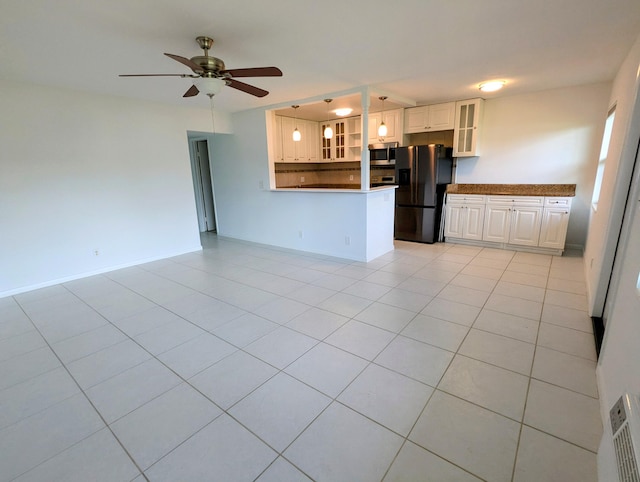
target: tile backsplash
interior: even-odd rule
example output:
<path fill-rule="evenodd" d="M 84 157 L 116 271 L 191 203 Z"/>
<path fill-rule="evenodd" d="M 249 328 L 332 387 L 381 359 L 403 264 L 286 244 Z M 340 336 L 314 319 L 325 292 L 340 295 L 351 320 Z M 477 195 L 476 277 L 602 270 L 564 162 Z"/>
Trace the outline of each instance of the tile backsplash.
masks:
<path fill-rule="evenodd" d="M 360 183 L 360 162 L 355 162 L 327 163 L 275 163 L 276 187 L 280 188 L 291 187 L 300 187 L 305 185 L 322 184 L 346 185 L 350 184 L 358 187 Z"/>

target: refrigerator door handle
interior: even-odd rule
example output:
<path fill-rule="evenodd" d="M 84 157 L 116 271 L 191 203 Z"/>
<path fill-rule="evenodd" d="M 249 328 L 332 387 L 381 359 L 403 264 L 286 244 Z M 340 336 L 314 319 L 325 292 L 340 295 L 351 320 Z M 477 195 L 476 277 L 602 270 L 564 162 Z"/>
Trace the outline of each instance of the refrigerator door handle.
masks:
<path fill-rule="evenodd" d="M 411 170 L 411 201 L 413 205 L 418 205 L 418 192 L 419 188 L 418 184 L 419 180 L 418 169 L 418 163 L 416 158 L 414 158 L 412 163 Z"/>

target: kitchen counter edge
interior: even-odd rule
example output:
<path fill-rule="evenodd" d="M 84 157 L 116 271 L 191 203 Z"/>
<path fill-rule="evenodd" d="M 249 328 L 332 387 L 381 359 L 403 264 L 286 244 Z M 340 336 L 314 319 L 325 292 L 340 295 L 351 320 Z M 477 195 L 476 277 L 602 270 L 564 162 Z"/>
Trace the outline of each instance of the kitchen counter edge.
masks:
<path fill-rule="evenodd" d="M 270 189 L 271 192 L 302 192 L 325 193 L 358 193 L 358 194 L 375 192 L 387 190 L 392 190 L 397 188 L 397 185 L 390 185 L 388 186 L 383 186 L 373 187 L 368 190 L 359 189 L 337 188 L 307 188 L 303 187 L 297 188 L 280 188 Z"/>
<path fill-rule="evenodd" d="M 576 184 L 448 184 L 446 191 L 449 194 L 469 194 L 492 195 L 509 195 L 532 196 L 569 197 L 575 197 Z"/>

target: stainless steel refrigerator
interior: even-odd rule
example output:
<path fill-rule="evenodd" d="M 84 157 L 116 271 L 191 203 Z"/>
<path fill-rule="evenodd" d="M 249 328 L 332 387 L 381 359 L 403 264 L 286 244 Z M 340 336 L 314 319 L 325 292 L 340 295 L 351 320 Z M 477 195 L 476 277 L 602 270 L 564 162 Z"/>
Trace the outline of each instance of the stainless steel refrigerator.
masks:
<path fill-rule="evenodd" d="M 429 243 L 437 241 L 442 209 L 443 199 L 447 184 L 451 183 L 452 177 L 452 163 L 451 150 L 441 145 L 431 144 L 430 145 L 402 147 L 396 148 L 396 163 L 395 167 L 396 183 L 399 187 L 396 191 L 395 224 L 394 234 L 396 239 Z"/>

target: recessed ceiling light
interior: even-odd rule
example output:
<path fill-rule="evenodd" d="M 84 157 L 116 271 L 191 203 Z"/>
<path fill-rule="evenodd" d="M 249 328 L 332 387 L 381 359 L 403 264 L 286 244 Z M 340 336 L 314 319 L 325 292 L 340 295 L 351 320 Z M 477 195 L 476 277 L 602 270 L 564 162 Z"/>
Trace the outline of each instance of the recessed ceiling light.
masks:
<path fill-rule="evenodd" d="M 334 111 L 337 116 L 346 116 L 350 114 L 353 110 L 354 109 L 348 108 L 339 108 Z"/>
<path fill-rule="evenodd" d="M 501 89 L 506 83 L 505 81 L 491 81 L 487 82 L 484 82 L 479 84 L 479 90 L 483 91 L 484 92 L 493 92 Z"/>

